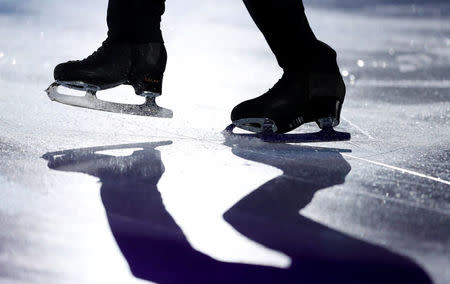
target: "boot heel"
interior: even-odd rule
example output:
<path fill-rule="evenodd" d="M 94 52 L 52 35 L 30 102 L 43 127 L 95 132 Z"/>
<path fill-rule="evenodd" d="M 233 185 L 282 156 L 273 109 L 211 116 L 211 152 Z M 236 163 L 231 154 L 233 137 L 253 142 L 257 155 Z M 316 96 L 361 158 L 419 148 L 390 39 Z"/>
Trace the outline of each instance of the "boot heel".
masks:
<path fill-rule="evenodd" d="M 340 121 L 340 115 L 342 107 L 342 102 L 334 98 L 321 98 L 315 100 L 313 104 L 312 110 L 315 110 L 315 116 L 314 114 L 315 119 L 313 119 L 321 129 L 327 129 L 335 127 L 339 125 Z"/>
<path fill-rule="evenodd" d="M 152 75 L 145 75 L 132 84 L 135 90 L 135 93 L 140 96 L 149 97 L 156 97 L 161 95 L 162 94 L 162 90 L 163 76 L 161 75 L 156 76 Z"/>

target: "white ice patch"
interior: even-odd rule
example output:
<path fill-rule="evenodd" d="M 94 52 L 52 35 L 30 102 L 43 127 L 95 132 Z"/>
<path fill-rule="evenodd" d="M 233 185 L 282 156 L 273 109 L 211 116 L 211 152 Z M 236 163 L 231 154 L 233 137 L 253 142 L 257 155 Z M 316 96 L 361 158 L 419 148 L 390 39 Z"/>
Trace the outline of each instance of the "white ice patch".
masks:
<path fill-rule="evenodd" d="M 362 79 L 357 82 L 358 86 L 373 87 L 396 88 L 434 88 L 445 89 L 450 88 L 450 80 L 372 80 Z"/>
<path fill-rule="evenodd" d="M 254 264 L 285 268 L 290 266 L 291 260 L 288 256 L 280 252 L 267 248 L 236 231 L 223 217 L 224 213 L 240 200 L 268 181 L 282 174 L 281 170 L 273 167 L 240 158 L 234 155 L 228 147 L 220 145 L 206 145 L 202 142 L 188 141 L 182 142 L 178 141 L 171 146 L 169 151 L 161 150 L 162 159 L 166 170 L 158 185 L 165 206 L 194 248 L 220 261 Z"/>
<path fill-rule="evenodd" d="M 134 89 L 130 86 L 122 86 L 124 85 L 116 87 L 115 88 L 97 92 L 97 98 L 105 101 L 118 103 L 125 104 L 142 104 L 145 102 L 145 98 L 141 96 L 137 96 L 135 93 Z"/>
<path fill-rule="evenodd" d="M 403 54 L 405 55 L 400 55 L 396 57 L 396 60 L 399 65 L 399 70 L 403 73 L 412 72 L 429 67 L 433 61 L 431 57 L 425 54 Z"/>
<path fill-rule="evenodd" d="M 143 148 L 130 148 L 128 149 L 120 149 L 108 150 L 100 151 L 96 152 L 96 154 L 112 156 L 117 157 L 125 157 L 130 156 L 136 151 L 143 150 Z"/>

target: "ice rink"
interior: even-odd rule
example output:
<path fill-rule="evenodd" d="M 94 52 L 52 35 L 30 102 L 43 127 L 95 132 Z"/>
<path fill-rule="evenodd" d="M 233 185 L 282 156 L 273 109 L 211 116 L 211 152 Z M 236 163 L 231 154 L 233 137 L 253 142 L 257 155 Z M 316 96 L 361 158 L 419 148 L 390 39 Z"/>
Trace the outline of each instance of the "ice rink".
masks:
<path fill-rule="evenodd" d="M 150 118 L 87 110 L 50 102 L 44 91 L 53 80 L 53 69 L 56 64 L 67 60 L 84 58 L 98 48 L 106 36 L 106 1 L 0 0 L 0 283 L 344 283 L 450 283 L 450 12 L 447 1 L 428 1 L 412 5 L 405 1 L 371 1 L 355 6 L 348 0 L 337 6 L 335 1 L 305 2 L 310 22 L 318 38 L 334 47 L 348 87 L 339 131 L 351 132 L 351 142 L 273 144 L 254 139 L 225 137 L 221 132 L 230 122 L 229 114 L 236 104 L 266 91 L 282 76 L 274 57 L 240 1 L 192 0 L 168 0 L 162 25 L 169 56 L 163 95 L 158 101 L 160 105 L 174 111 L 173 119 Z M 120 102 L 139 102 L 131 87 L 120 87 L 101 93 L 99 97 Z M 294 133 L 316 132 L 319 128 L 311 124 L 297 129 Z"/>

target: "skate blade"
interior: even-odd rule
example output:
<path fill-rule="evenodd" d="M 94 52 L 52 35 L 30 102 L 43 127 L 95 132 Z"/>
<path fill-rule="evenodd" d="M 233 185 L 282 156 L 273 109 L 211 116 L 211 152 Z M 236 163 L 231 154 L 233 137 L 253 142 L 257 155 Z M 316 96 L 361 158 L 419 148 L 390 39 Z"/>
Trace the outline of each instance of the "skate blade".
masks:
<path fill-rule="evenodd" d="M 77 96 L 65 95 L 58 92 L 58 87 L 62 85 L 56 81 L 47 88 L 46 92 L 50 100 L 64 104 L 83 108 L 116 113 L 165 118 L 173 118 L 173 113 L 171 110 L 163 108 L 157 105 L 154 97 L 147 97 L 145 103 L 140 105 L 130 104 L 123 104 L 105 101 L 98 99 L 95 95 L 96 90 L 88 89 L 82 89 L 87 91 L 86 96 Z"/>
<path fill-rule="evenodd" d="M 240 120 L 233 121 L 233 125 L 242 129 L 259 134 L 268 133 L 274 133 L 278 130 L 276 125 L 275 122 L 267 118 L 246 118 L 244 119 L 238 119 Z"/>
<path fill-rule="evenodd" d="M 57 81 L 53 84 L 57 84 L 59 86 L 63 86 L 72 89 L 80 91 L 86 91 L 96 92 L 101 90 L 102 88 L 98 86 L 91 85 L 87 83 L 80 81 L 71 81 L 73 82 L 65 81 Z M 110 86 L 106 86 L 107 88 L 114 87 L 117 85 L 112 85 Z"/>
<path fill-rule="evenodd" d="M 233 131 L 237 126 L 234 124 L 230 124 L 223 132 L 223 134 L 229 137 L 241 138 L 254 139 L 258 139 L 268 143 L 304 143 L 327 142 L 332 142 L 347 141 L 351 140 L 351 134 L 346 132 L 338 132 L 331 128 L 324 129 L 318 132 L 312 133 L 286 134 L 280 134 L 264 132 L 260 133 L 252 134 L 242 134 L 234 133 Z"/>

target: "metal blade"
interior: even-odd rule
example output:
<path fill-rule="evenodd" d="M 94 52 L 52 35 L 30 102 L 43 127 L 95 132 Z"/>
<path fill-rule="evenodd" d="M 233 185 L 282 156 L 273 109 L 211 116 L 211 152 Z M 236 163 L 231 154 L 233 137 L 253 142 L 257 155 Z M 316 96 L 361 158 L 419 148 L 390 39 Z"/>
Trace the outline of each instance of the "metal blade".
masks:
<path fill-rule="evenodd" d="M 163 108 L 157 105 L 155 101 L 155 98 L 147 97 L 145 103 L 140 105 L 132 104 L 124 104 L 105 101 L 97 98 L 94 91 L 87 91 L 86 96 L 77 96 L 65 95 L 58 92 L 59 83 L 52 83 L 46 91 L 49 98 L 53 101 L 68 105 L 84 108 L 103 111 L 125 114 L 156 117 L 167 118 L 173 118 L 173 113 L 171 110 Z"/>
<path fill-rule="evenodd" d="M 279 134 L 274 133 L 272 134 L 242 134 L 234 133 L 233 131 L 237 126 L 231 123 L 223 132 L 225 136 L 238 138 L 257 139 L 270 143 L 302 143 L 325 142 L 330 142 L 347 141 L 351 140 L 351 134 L 346 132 L 339 132 L 332 129 L 328 129 L 313 133 Z"/>

